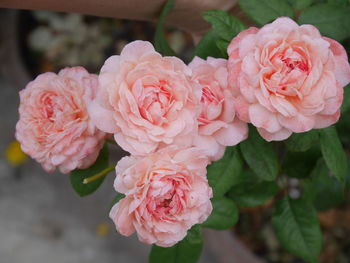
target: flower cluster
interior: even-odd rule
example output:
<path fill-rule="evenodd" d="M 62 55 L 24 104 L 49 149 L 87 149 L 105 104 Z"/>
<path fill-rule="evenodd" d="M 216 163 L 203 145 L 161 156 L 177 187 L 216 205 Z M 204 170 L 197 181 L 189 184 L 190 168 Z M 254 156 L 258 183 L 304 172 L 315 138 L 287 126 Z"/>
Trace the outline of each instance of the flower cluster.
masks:
<path fill-rule="evenodd" d="M 120 160 L 116 167 L 115 191 L 126 195 L 111 209 L 110 216 L 121 234 L 130 235 L 136 231 L 142 242 L 168 247 L 183 239 L 190 228 L 205 221 L 212 211 L 211 198 L 213 194 L 206 177 L 206 166 L 222 157 L 226 146 L 235 146 L 248 137 L 248 123 L 254 125 L 265 141 L 284 140 L 292 134 L 329 126 L 339 119 L 343 95 L 343 87 L 350 82 L 350 68 L 345 50 L 338 42 L 322 36 L 316 28 L 310 25 L 299 26 L 290 18 L 280 18 L 260 29 L 253 27 L 243 31 L 232 40 L 228 47 L 228 60 L 208 57 L 206 61 L 196 56 L 188 66 L 176 57 L 165 57 L 156 52 L 151 43 L 144 41 L 135 41 L 127 45 L 120 54 L 106 59 L 98 77 L 79 67 L 63 69 L 59 74 L 47 73 L 40 75 L 21 92 L 20 119 L 17 125 L 16 135 L 24 151 L 39 162 L 48 171 L 53 171 L 57 166 L 63 174 L 76 169 L 85 168 L 94 163 L 107 135 L 113 134 L 115 141 L 131 155 Z"/>

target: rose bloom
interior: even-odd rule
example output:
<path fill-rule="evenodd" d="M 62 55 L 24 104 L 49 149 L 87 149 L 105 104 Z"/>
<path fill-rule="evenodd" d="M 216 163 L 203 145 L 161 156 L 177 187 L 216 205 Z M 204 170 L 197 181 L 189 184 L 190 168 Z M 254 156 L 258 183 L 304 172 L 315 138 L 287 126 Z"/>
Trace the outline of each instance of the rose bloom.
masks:
<path fill-rule="evenodd" d="M 242 32 L 232 40 L 228 48 L 229 61 L 228 65 L 229 73 L 229 81 L 236 89 L 237 93 L 236 109 L 240 118 L 256 126 L 261 136 L 268 141 L 285 139 L 293 133 L 305 132 L 315 128 L 324 128 L 333 124 L 339 119 L 341 106 L 343 98 L 343 87 L 350 82 L 350 68 L 345 50 L 339 43 L 334 40 L 321 36 L 317 28 L 311 25 L 299 25 L 289 18 L 282 17 L 259 29 L 252 27 Z"/>
<path fill-rule="evenodd" d="M 126 45 L 119 56 L 115 55 L 106 60 L 99 77 L 100 89 L 96 99 L 89 110 L 97 127 L 106 132 L 113 133 L 116 141 L 123 149 L 134 155 L 145 155 L 170 144 L 182 146 L 190 146 L 196 133 L 196 120 L 199 108 L 198 103 L 201 89 L 194 87 L 190 81 L 191 70 L 179 59 L 175 57 L 163 57 L 155 51 L 151 43 L 144 41 L 135 41 Z"/>
<path fill-rule="evenodd" d="M 209 186 L 206 177 L 206 167 L 208 163 L 208 159 L 204 152 L 197 148 L 177 149 L 179 148 L 171 146 L 151 154 L 146 157 L 125 157 L 117 164 L 116 169 L 117 176 L 115 182 L 115 187 L 117 191 L 127 196 L 115 204 L 110 212 L 110 217 L 114 222 L 118 231 L 123 235 L 129 236 L 136 231 L 140 240 L 145 243 L 167 247 L 172 246 L 185 237 L 189 229 L 194 225 L 204 222 L 212 211 L 212 206 L 210 200 L 212 196 L 212 190 Z"/>
<path fill-rule="evenodd" d="M 247 124 L 235 117 L 235 111 L 232 87 L 228 86 L 227 79 L 228 74 L 227 69 L 227 60 L 208 57 L 206 61 L 196 56 L 189 65 L 192 70 L 192 79 L 199 84 L 202 90 L 202 95 L 200 100 L 201 112 L 198 118 L 198 126 L 199 124 L 198 136 L 195 138 L 194 145 L 206 151 L 212 160 L 219 160 L 223 155 L 225 150 L 225 146 L 232 146 L 237 144 L 247 138 L 248 132 Z"/>
<path fill-rule="evenodd" d="M 42 165 L 45 170 L 49 172 L 54 171 L 56 167 L 63 173 L 67 173 L 77 168 L 82 169 L 86 168 L 94 163 L 104 142 L 105 134 L 97 129 L 89 117 L 87 110 L 87 105 L 91 102 L 94 97 L 98 87 L 97 75 L 89 74 L 83 67 L 64 68 L 57 74 L 49 72 L 39 75 L 35 80 L 30 82 L 24 90 L 20 91 L 19 121 L 16 126 L 16 138 L 21 144 L 22 150 Z"/>

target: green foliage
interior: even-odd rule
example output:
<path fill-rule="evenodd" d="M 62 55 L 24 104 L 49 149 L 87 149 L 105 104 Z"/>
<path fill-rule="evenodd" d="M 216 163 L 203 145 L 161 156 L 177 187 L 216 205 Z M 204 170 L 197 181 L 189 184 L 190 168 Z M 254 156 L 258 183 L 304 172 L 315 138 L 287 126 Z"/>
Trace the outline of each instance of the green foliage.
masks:
<path fill-rule="evenodd" d="M 214 197 L 217 198 L 224 195 L 233 185 L 237 184 L 242 180 L 242 176 L 241 172 L 242 170 L 242 159 L 238 150 L 234 147 L 227 147 L 225 153 L 224 157 L 218 161 L 214 162 L 207 167 L 207 176 L 209 184 L 213 190 Z"/>
<path fill-rule="evenodd" d="M 300 16 L 298 20 L 299 24 L 311 24 L 315 26 L 320 30 L 321 34 L 327 36 L 336 40 L 341 41 L 345 39 L 350 36 L 350 15 L 349 17 L 350 10 L 350 6 L 345 6 L 341 8 L 339 6 L 325 3 L 326 4 L 318 4 L 310 7 L 305 10 Z"/>
<path fill-rule="evenodd" d="M 126 196 L 125 195 L 120 193 L 116 193 L 118 194 L 115 196 L 111 202 L 110 207 L 110 209 L 117 203 L 122 199 Z"/>
<path fill-rule="evenodd" d="M 278 163 L 278 159 L 277 154 L 273 147 L 273 143 L 266 141 L 260 137 L 255 128 L 251 128 L 250 130 L 248 139 L 247 139 L 240 144 L 240 148 L 243 156 L 245 160 L 249 166 L 255 173 L 260 179 L 264 180 L 271 181 L 275 179 L 278 173 L 279 168 Z"/>
<path fill-rule="evenodd" d="M 187 236 L 181 241 L 175 245 L 171 247 L 166 248 L 153 245 L 149 258 L 149 263 L 195 263 L 199 258 L 202 250 L 203 244 L 203 240 L 200 226 L 196 225 L 192 229 L 188 231 Z"/>
<path fill-rule="evenodd" d="M 221 10 L 208 10 L 210 11 L 205 11 L 203 14 L 203 18 L 210 23 L 211 23 L 213 30 L 219 37 L 228 42 L 230 42 L 232 39 L 234 37 L 239 33 L 247 28 L 240 20 L 230 15 L 226 12 Z"/>
<path fill-rule="evenodd" d="M 165 20 L 167 16 L 173 8 L 175 4 L 175 0 L 168 0 L 164 6 L 164 7 L 159 17 L 159 18 L 156 29 L 155 34 L 154 42 L 155 48 L 158 52 L 165 56 L 176 56 L 175 52 L 172 49 L 169 45 L 166 39 L 164 31 L 164 26 Z"/>
<path fill-rule="evenodd" d="M 335 5 L 339 7 L 344 7 L 349 5 L 349 1 L 347 0 L 328 0 L 327 2 L 330 4 Z"/>
<path fill-rule="evenodd" d="M 289 4 L 294 8 L 297 10 L 301 10 L 304 9 L 309 6 L 313 3 L 313 0 L 288 0 Z"/>
<path fill-rule="evenodd" d="M 337 132 L 334 126 L 333 126 L 320 130 L 320 142 L 322 154 L 325 161 L 327 165 L 330 170 L 339 181 L 344 184 L 346 179 L 347 171 L 347 159 L 341 143 L 338 137 Z"/>
<path fill-rule="evenodd" d="M 287 0 L 239 0 L 239 4 L 242 10 L 254 21 L 261 26 L 274 20 L 279 17 L 284 16 L 291 17 L 289 18 L 294 18 L 294 14 L 293 10 L 289 4 Z"/>
<path fill-rule="evenodd" d="M 108 148 L 106 144 L 101 150 L 99 156 L 94 164 L 88 168 L 82 170 L 78 169 L 71 172 L 70 177 L 70 182 L 73 188 L 78 195 L 82 197 L 91 194 L 97 190 L 104 180 L 106 175 L 104 175 L 99 178 L 98 179 L 86 184 L 83 183 L 84 179 L 95 175 L 108 168 Z"/>
<path fill-rule="evenodd" d="M 195 56 L 202 57 L 200 58 L 205 59 L 209 56 L 219 58 L 225 58 L 227 57 L 226 50 L 226 48 L 223 53 L 222 50 L 218 48 L 217 42 L 219 39 L 218 37 L 213 30 L 211 30 L 205 35 L 204 36 L 195 48 Z"/>
<path fill-rule="evenodd" d="M 303 133 L 295 133 L 290 136 L 284 143 L 286 144 L 288 150 L 292 151 L 299 152 L 305 151 L 312 147 L 318 140 L 319 138 L 319 131 L 317 130 L 311 130 L 311 131 Z"/>
<path fill-rule="evenodd" d="M 202 39 L 198 45 L 195 50 L 195 55 L 205 58 L 208 56 L 217 57 L 227 58 L 227 47 L 231 40 L 239 33 L 243 30 L 247 28 L 240 20 L 232 16 L 226 12 L 221 10 L 210 10 L 203 13 L 203 18 L 207 21 L 212 25 L 212 30 L 207 33 Z"/>
<path fill-rule="evenodd" d="M 343 102 L 341 106 L 341 113 L 344 113 L 350 109 L 350 84 L 344 87 L 344 95 Z"/>
<path fill-rule="evenodd" d="M 264 181 L 262 182 L 246 182 L 239 184 L 235 186 L 228 192 L 228 196 L 235 201 L 238 206 L 243 207 L 253 207 L 262 205 L 275 196 L 280 189 L 279 189 L 278 185 L 274 182 L 268 182 Z"/>
<path fill-rule="evenodd" d="M 320 253 L 322 245 L 322 236 L 316 211 L 310 202 L 304 199 L 293 200 L 287 197 L 277 202 L 275 211 L 272 218 L 272 224 L 276 234 L 283 247 L 291 253 L 303 259 L 309 263 L 316 263 Z"/>
<path fill-rule="evenodd" d="M 307 151 L 303 152 L 287 152 L 283 162 L 283 170 L 289 177 L 300 178 L 304 178 L 309 176 L 321 154 L 320 148 L 315 146 L 313 147 Z"/>
<path fill-rule="evenodd" d="M 319 210 L 326 210 L 331 208 L 339 204 L 343 201 L 344 197 L 344 186 L 335 178 L 329 175 L 329 171 L 326 164 L 322 158 L 320 158 L 314 168 L 312 172 L 310 177 L 304 181 L 304 196 L 313 202 L 314 206 Z"/>
<path fill-rule="evenodd" d="M 202 225 L 205 227 L 216 229 L 227 229 L 232 227 L 237 223 L 239 216 L 238 210 L 235 204 L 231 199 L 225 197 L 221 197 L 219 198 L 215 198 L 211 200 L 213 206 L 213 210 L 211 214 L 208 218 Z"/>

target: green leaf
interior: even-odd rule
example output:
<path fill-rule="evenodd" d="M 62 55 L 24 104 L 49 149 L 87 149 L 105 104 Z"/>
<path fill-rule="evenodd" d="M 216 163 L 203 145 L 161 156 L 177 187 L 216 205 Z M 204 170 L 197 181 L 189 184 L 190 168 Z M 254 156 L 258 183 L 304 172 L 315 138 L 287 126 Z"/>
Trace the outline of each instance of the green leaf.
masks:
<path fill-rule="evenodd" d="M 290 136 L 285 142 L 286 146 L 287 146 L 288 150 L 298 152 L 306 151 L 307 150 L 318 141 L 319 137 L 319 131 L 317 130 L 311 130 L 311 131 L 303 133 L 295 133 Z"/>
<path fill-rule="evenodd" d="M 213 206 L 213 210 L 211 214 L 208 218 L 202 225 L 202 226 L 210 228 L 224 230 L 222 229 L 227 229 L 232 227 L 237 223 L 239 216 L 238 210 L 234 202 L 230 199 L 226 197 L 221 197 L 219 198 L 215 198 L 211 200 Z"/>
<path fill-rule="evenodd" d="M 238 150 L 234 147 L 226 147 L 226 149 L 224 157 L 218 161 L 214 162 L 207 167 L 207 176 L 209 184 L 212 187 L 214 196 L 216 198 L 222 196 L 234 185 L 239 183 L 242 179 L 241 173 L 242 167 L 242 159 L 240 155 Z"/>
<path fill-rule="evenodd" d="M 312 172 L 310 177 L 304 181 L 304 196 L 313 202 L 314 206 L 319 210 L 326 210 L 331 208 L 341 203 L 344 199 L 344 186 L 337 180 L 334 177 L 330 176 L 328 168 L 322 157 L 320 158 L 317 163 Z"/>
<path fill-rule="evenodd" d="M 202 57 L 200 58 L 205 59 L 209 56 L 219 58 L 225 58 L 227 57 L 226 53 L 226 49 L 224 53 L 218 48 L 217 44 L 218 36 L 211 30 L 204 36 L 195 48 L 195 56 Z"/>
<path fill-rule="evenodd" d="M 229 192 L 228 195 L 239 207 L 253 207 L 262 205 L 275 196 L 280 189 L 279 189 L 278 185 L 274 182 L 258 182 L 256 183 L 242 183 L 233 187 Z"/>
<path fill-rule="evenodd" d="M 153 245 L 151 250 L 149 259 L 149 263 L 196 263 L 200 256 L 202 250 L 203 244 L 203 240 L 200 226 L 196 225 L 192 229 L 188 231 L 187 236 L 181 241 L 175 245 L 171 247 L 166 248 Z"/>
<path fill-rule="evenodd" d="M 349 1 L 347 0 L 328 0 L 327 2 L 330 4 L 335 5 L 339 7 L 344 7 L 348 5 L 349 5 Z"/>
<path fill-rule="evenodd" d="M 304 199 L 293 200 L 286 197 L 285 198 L 277 202 L 275 211 L 272 218 L 272 224 L 278 239 L 286 250 L 310 263 L 316 263 L 320 253 L 322 245 L 322 237 L 317 214 L 311 203 Z"/>
<path fill-rule="evenodd" d="M 288 0 L 289 4 L 294 8 L 298 10 L 300 10 L 304 9 L 309 6 L 313 3 L 313 0 Z"/>
<path fill-rule="evenodd" d="M 343 102 L 341 106 L 341 113 L 344 113 L 350 109 L 350 84 L 344 87 L 344 93 Z"/>
<path fill-rule="evenodd" d="M 222 39 L 218 39 L 216 42 L 216 45 L 222 54 L 225 54 L 221 57 L 224 58 L 228 59 L 227 48 L 230 42 L 227 41 Z"/>
<path fill-rule="evenodd" d="M 203 18 L 210 23 L 211 23 L 213 30 L 218 36 L 225 40 L 229 42 L 239 33 L 247 28 L 245 24 L 244 24 L 238 19 L 232 16 L 226 12 L 221 10 L 208 10 L 210 11 L 205 11 L 203 14 Z"/>
<path fill-rule="evenodd" d="M 300 15 L 298 22 L 300 24 L 311 24 L 315 26 L 320 30 L 321 34 L 329 37 L 336 40 L 341 41 L 345 39 L 350 36 L 350 17 L 349 15 L 350 11 L 350 7 L 338 8 L 340 7 L 335 5 L 329 4 L 320 4 L 309 7 Z"/>
<path fill-rule="evenodd" d="M 99 188 L 105 178 L 106 174 L 98 179 L 86 184 L 83 183 L 84 179 L 95 175 L 99 173 L 108 167 L 108 148 L 106 144 L 101 150 L 99 156 L 94 164 L 88 168 L 82 170 L 78 169 L 71 172 L 70 177 L 70 182 L 73 188 L 78 195 L 82 197 L 91 194 Z"/>
<path fill-rule="evenodd" d="M 332 126 L 321 130 L 320 135 L 320 141 L 322 154 L 327 165 L 330 170 L 339 181 L 344 184 L 346 179 L 347 171 L 347 158 L 340 141 L 338 137 L 337 132 L 334 126 Z"/>
<path fill-rule="evenodd" d="M 317 161 L 322 155 L 320 150 L 319 147 L 315 146 L 313 147 L 307 151 L 303 152 L 287 152 L 283 162 L 283 169 L 284 171 L 289 177 L 302 178 L 308 177 L 313 169 Z"/>
<path fill-rule="evenodd" d="M 155 49 L 160 53 L 165 56 L 176 56 L 176 54 L 172 49 L 168 43 L 165 36 L 164 30 L 164 26 L 165 20 L 167 16 L 173 8 L 175 4 L 175 0 L 168 0 L 164 6 L 162 10 L 156 27 L 154 43 L 155 45 Z"/>
<path fill-rule="evenodd" d="M 286 16 L 294 19 L 294 14 L 293 10 L 286 0 L 239 0 L 239 4 L 241 8 L 250 18 L 261 26 L 274 20 L 279 17 Z"/>
<path fill-rule="evenodd" d="M 111 202 L 109 209 L 110 211 L 112 207 L 116 204 L 122 199 L 126 196 L 125 195 L 120 193 L 117 193 L 117 194 L 113 199 Z"/>
<path fill-rule="evenodd" d="M 275 179 L 278 173 L 278 159 L 276 151 L 273 148 L 273 144 L 266 141 L 260 137 L 255 128 L 251 128 L 248 139 L 240 143 L 240 148 L 243 156 L 249 166 L 256 174 L 260 178 L 264 180 L 271 181 Z"/>

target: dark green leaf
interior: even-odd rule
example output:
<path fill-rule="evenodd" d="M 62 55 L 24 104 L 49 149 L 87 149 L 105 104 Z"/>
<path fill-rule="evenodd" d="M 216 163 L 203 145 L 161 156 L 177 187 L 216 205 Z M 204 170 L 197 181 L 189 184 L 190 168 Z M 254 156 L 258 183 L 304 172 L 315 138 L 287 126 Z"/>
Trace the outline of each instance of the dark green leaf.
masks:
<path fill-rule="evenodd" d="M 216 43 L 218 39 L 217 35 L 211 30 L 204 36 L 195 48 L 195 56 L 201 57 L 201 58 L 205 59 L 209 56 L 219 58 L 223 58 L 227 57 L 226 52 L 222 53 L 219 49 Z"/>
<path fill-rule="evenodd" d="M 341 113 L 344 113 L 350 109 L 350 84 L 344 87 L 344 93 L 343 102 L 341 106 Z"/>
<path fill-rule="evenodd" d="M 319 137 L 319 131 L 317 130 L 311 130 L 311 131 L 303 133 L 295 133 L 290 136 L 285 142 L 286 146 L 287 146 L 288 150 L 293 151 L 299 152 L 308 150 L 313 145 L 318 141 Z"/>
<path fill-rule="evenodd" d="M 227 48 L 229 44 L 229 42 L 226 42 L 228 41 L 222 39 L 218 39 L 216 42 L 216 45 L 222 54 L 225 54 L 222 57 L 227 59 L 228 55 L 227 52 Z"/>
<path fill-rule="evenodd" d="M 149 263 L 196 263 L 200 256 L 203 246 L 203 242 L 201 230 L 199 225 L 193 227 L 188 232 L 187 236 L 181 241 L 172 247 L 165 248 L 154 245 L 153 244 L 149 259 Z"/>
<path fill-rule="evenodd" d="M 117 194 L 113 199 L 110 205 L 109 210 L 122 199 L 126 196 L 125 195 L 120 193 L 117 193 Z"/>
<path fill-rule="evenodd" d="M 165 20 L 167 16 L 173 8 L 175 4 L 175 0 L 168 0 L 165 5 L 160 15 L 157 25 L 155 35 L 154 43 L 155 45 L 155 49 L 160 53 L 165 56 L 176 56 L 175 52 L 172 49 L 169 45 L 166 39 L 164 31 L 164 26 Z"/>
<path fill-rule="evenodd" d="M 313 202 L 314 206 L 319 210 L 326 210 L 331 208 L 339 204 L 343 201 L 344 197 L 344 188 L 341 183 L 329 174 L 329 170 L 324 161 L 323 158 L 320 158 L 317 163 L 312 172 L 310 178 L 304 181 L 304 196 Z"/>
<path fill-rule="evenodd" d="M 320 150 L 319 147 L 315 146 L 313 147 L 307 151 L 303 152 L 287 152 L 283 162 L 283 169 L 284 171 L 289 177 L 302 178 L 308 177 L 313 169 L 317 161 L 322 155 Z"/>
<path fill-rule="evenodd" d="M 242 159 L 240 155 L 238 150 L 234 147 L 226 147 L 226 149 L 224 157 L 218 161 L 214 162 L 207 167 L 207 176 L 209 184 L 212 187 L 215 198 L 222 196 L 234 185 L 238 183 L 242 180 L 241 172 L 242 166 Z"/>
<path fill-rule="evenodd" d="M 225 40 L 229 42 L 233 39 L 232 38 L 242 31 L 247 28 L 240 20 L 232 16 L 226 12 L 221 10 L 208 10 L 210 11 L 205 11 L 203 14 L 203 18 L 207 21 L 212 24 L 213 31 L 220 37 Z"/>
<path fill-rule="evenodd" d="M 91 194 L 98 189 L 98 188 L 102 183 L 105 178 L 105 176 L 86 184 L 83 183 L 84 179 L 93 176 L 107 168 L 108 168 L 108 148 L 106 144 L 100 152 L 99 156 L 94 164 L 88 168 L 82 170 L 78 169 L 71 172 L 70 177 L 70 181 L 73 188 L 77 194 L 81 196 L 85 196 Z"/>
<path fill-rule="evenodd" d="M 345 183 L 347 172 L 347 158 L 340 141 L 338 137 L 337 132 L 334 126 L 333 126 L 320 130 L 320 141 L 322 154 L 327 165 L 330 170 L 334 175 L 341 183 Z"/>
<path fill-rule="evenodd" d="M 344 7 L 348 5 L 349 5 L 349 1 L 347 0 L 328 0 L 327 2 L 330 4 L 335 5 L 339 7 Z"/>
<path fill-rule="evenodd" d="M 256 183 L 242 183 L 235 186 L 229 191 L 228 196 L 233 200 L 234 200 L 237 205 L 241 207 L 252 207 L 259 206 L 265 203 L 269 200 L 276 195 L 279 190 L 278 185 L 274 182 L 258 182 Z"/>
<path fill-rule="evenodd" d="M 294 8 L 298 10 L 300 10 L 304 9 L 309 6 L 313 3 L 313 0 L 288 0 L 289 4 Z"/>
<path fill-rule="evenodd" d="M 221 197 L 219 198 L 215 198 L 211 200 L 213 206 L 213 210 L 211 214 L 208 218 L 202 225 L 205 227 L 216 229 L 227 229 L 232 227 L 237 223 L 239 215 L 238 212 L 237 208 L 235 204 L 231 199 L 225 197 Z"/>
<path fill-rule="evenodd" d="M 264 25 L 274 20 L 279 17 L 286 16 L 292 18 L 295 16 L 293 10 L 286 0 L 239 0 L 239 4 L 243 11 L 254 21 L 260 25 Z"/>
<path fill-rule="evenodd" d="M 276 234 L 282 245 L 286 250 L 310 263 L 316 263 L 322 247 L 322 237 L 317 214 L 311 203 L 304 199 L 293 200 L 287 197 L 277 202 L 275 211 L 272 218 L 272 224 Z"/>
<path fill-rule="evenodd" d="M 273 144 L 267 142 L 259 136 L 255 128 L 251 128 L 248 139 L 244 141 L 240 144 L 241 151 L 244 158 L 249 166 L 256 174 L 260 178 L 264 180 L 271 181 L 275 179 L 278 173 L 278 159 L 276 151 L 273 148 Z"/>
<path fill-rule="evenodd" d="M 345 39 L 350 36 L 350 17 L 349 15 L 350 11 L 350 7 L 346 7 L 340 8 L 338 6 L 329 4 L 320 4 L 309 7 L 300 15 L 299 20 L 298 19 L 299 24 L 311 24 L 315 26 L 320 30 L 321 34 L 327 36 L 336 40 L 341 41 Z"/>

